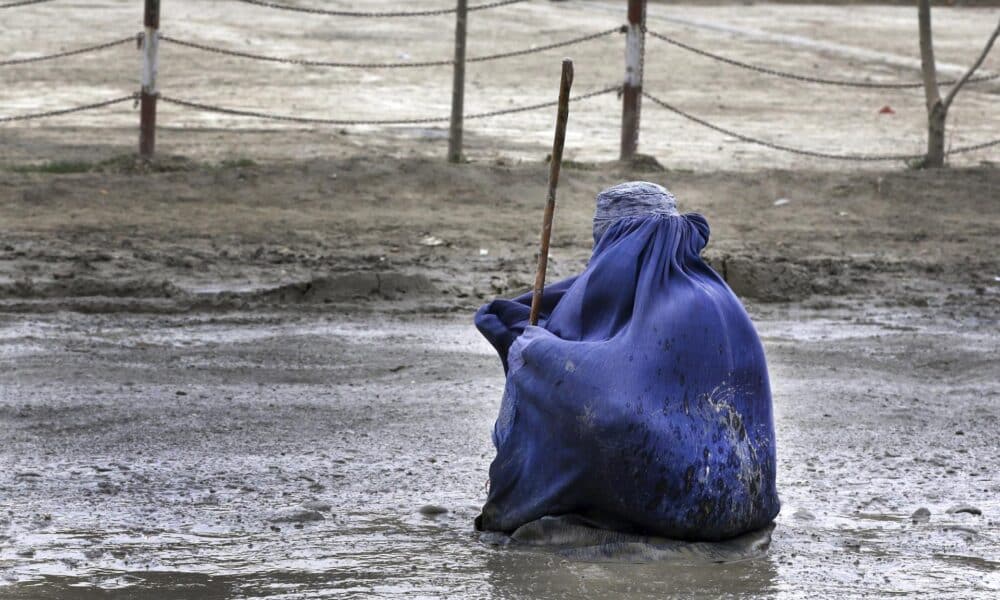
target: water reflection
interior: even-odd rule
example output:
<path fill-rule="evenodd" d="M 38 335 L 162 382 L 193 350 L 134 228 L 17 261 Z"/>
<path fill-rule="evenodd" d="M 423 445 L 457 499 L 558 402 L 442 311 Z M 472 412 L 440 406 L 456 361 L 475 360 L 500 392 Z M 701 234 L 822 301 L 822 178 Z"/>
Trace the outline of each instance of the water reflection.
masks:
<path fill-rule="evenodd" d="M 751 547 L 750 540 L 745 540 L 747 555 L 754 557 L 734 562 L 712 562 L 721 556 L 737 557 L 733 545 L 713 548 L 708 545 L 675 543 L 658 551 L 636 552 L 634 547 L 618 561 L 601 552 L 589 557 L 586 552 L 572 552 L 573 558 L 567 558 L 566 553 L 550 549 L 506 546 L 494 548 L 487 557 L 486 566 L 491 597 L 497 599 L 528 598 L 551 599 L 588 597 L 632 599 L 674 597 L 716 597 L 732 595 L 749 596 L 776 591 L 778 575 L 776 564 L 766 552 Z M 656 559 L 629 563 L 643 558 Z"/>

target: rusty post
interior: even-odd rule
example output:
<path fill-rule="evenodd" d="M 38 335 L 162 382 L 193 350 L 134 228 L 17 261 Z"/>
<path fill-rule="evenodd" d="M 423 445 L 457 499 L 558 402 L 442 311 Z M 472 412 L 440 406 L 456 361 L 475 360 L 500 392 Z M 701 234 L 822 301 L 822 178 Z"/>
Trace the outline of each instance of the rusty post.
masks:
<path fill-rule="evenodd" d="M 562 66 L 557 117 L 550 165 L 549 182 L 546 205 L 544 213 L 539 255 L 529 318 L 530 325 L 537 325 L 540 312 L 546 274 L 557 187 L 560 173 L 569 111 L 569 97 L 574 75 L 572 59 L 563 59 Z"/>
<path fill-rule="evenodd" d="M 457 0 L 455 35 L 455 51 L 453 77 L 452 104 L 449 141 L 448 158 L 449 162 L 456 163 L 462 161 L 464 92 L 466 41 L 467 33 L 467 0 Z"/>
<path fill-rule="evenodd" d="M 144 15 L 144 33 L 142 39 L 142 46 L 143 58 L 141 80 L 140 105 L 140 123 L 139 156 L 144 159 L 150 159 L 154 156 L 156 127 L 157 83 L 159 30 L 160 14 L 160 0 L 145 0 Z"/>
<path fill-rule="evenodd" d="M 628 0 L 628 22 L 626 30 L 625 75 L 622 93 L 623 104 L 620 159 L 628 160 L 634 157 L 638 147 L 643 75 L 643 59 L 645 30 L 646 0 Z"/>

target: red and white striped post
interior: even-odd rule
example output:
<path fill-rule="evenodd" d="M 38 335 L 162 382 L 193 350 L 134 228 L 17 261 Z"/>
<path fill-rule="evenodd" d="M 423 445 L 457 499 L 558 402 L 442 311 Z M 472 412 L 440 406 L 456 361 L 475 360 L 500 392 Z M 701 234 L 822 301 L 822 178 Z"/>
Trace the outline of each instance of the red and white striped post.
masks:
<path fill-rule="evenodd" d="M 143 54 L 141 78 L 140 107 L 140 123 L 139 156 L 144 159 L 152 159 L 155 148 L 156 110 L 158 92 L 156 83 L 158 66 L 159 24 L 160 20 L 160 0 L 145 0 L 144 17 L 144 34 L 142 40 L 142 50 Z"/>
<path fill-rule="evenodd" d="M 638 144 L 643 75 L 643 59 L 645 28 L 646 0 L 628 0 L 628 24 L 626 29 L 625 74 L 622 95 L 623 103 L 620 158 L 626 160 L 633 158 L 637 150 Z"/>

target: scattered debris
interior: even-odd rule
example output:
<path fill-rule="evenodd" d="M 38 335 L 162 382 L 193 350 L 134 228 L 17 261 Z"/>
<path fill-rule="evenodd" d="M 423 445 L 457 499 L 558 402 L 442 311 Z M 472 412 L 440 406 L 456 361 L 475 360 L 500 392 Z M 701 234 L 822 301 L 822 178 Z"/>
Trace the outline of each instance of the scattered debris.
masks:
<path fill-rule="evenodd" d="M 216 506 L 220 504 L 220 500 L 218 496 L 214 493 L 210 493 L 200 499 L 195 501 L 194 504 L 200 506 Z"/>
<path fill-rule="evenodd" d="M 298 523 L 324 520 L 325 518 L 319 511 L 302 508 L 291 508 L 278 511 L 270 515 L 267 520 L 273 523 Z"/>
<path fill-rule="evenodd" d="M 803 508 L 800 508 L 794 512 L 792 516 L 797 519 L 803 521 L 810 521 L 815 520 L 816 517 L 809 511 Z"/>
<path fill-rule="evenodd" d="M 435 516 L 449 512 L 448 509 L 440 506 L 431 504 L 426 504 L 428 505 L 421 506 L 418 510 L 419 513 L 425 516 Z"/>
<path fill-rule="evenodd" d="M 332 510 L 332 506 L 330 503 L 318 500 L 310 500 L 302 503 L 302 507 L 310 511 L 323 512 L 329 512 Z"/>
<path fill-rule="evenodd" d="M 790 200 L 786 198 L 780 198 L 773 202 L 774 207 L 775 206 L 782 206 L 787 204 L 790 203 Z"/>
<path fill-rule="evenodd" d="M 444 240 L 435 236 L 427 235 L 420 239 L 419 244 L 424 246 L 435 247 L 440 246 L 445 244 Z"/>
<path fill-rule="evenodd" d="M 913 512 L 910 518 L 913 523 L 926 523 L 930 521 L 931 513 L 928 508 L 922 507 Z"/>
<path fill-rule="evenodd" d="M 978 516 L 982 516 L 982 510 L 977 507 L 971 505 L 965 504 L 959 504 L 947 510 L 948 514 L 954 514 L 965 513 Z"/>

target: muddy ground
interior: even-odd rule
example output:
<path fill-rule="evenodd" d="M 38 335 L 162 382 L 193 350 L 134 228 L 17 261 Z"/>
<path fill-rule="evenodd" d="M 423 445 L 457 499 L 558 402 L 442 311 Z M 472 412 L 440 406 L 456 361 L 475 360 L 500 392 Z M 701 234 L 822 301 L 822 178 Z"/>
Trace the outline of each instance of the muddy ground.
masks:
<path fill-rule="evenodd" d="M 5 383 L 0 414 L 7 467 L 0 476 L 0 494 L 14 501 L 2 521 L 4 598 L 218 598 L 423 597 L 513 598 L 812 597 L 904 596 L 946 598 L 992 597 L 1000 590 L 997 459 L 997 336 L 995 330 L 942 317 L 931 309 L 818 311 L 769 305 L 754 311 L 770 360 L 777 414 L 779 488 L 784 505 L 770 551 L 762 559 L 734 564 L 608 564 L 567 561 L 551 554 L 494 549 L 476 540 L 470 523 L 483 499 L 491 449 L 488 439 L 503 383 L 499 364 L 462 316 L 409 319 L 293 312 L 169 316 L 57 314 L 3 317 Z M 318 507 L 314 522 L 280 522 L 288 513 L 305 505 Z M 449 511 L 436 517 L 420 514 L 427 503 Z M 928 508 L 930 521 L 913 523 L 911 513 Z M 983 514 L 947 513 L 965 503 Z"/>
<path fill-rule="evenodd" d="M 1000 365 L 997 170 L 990 168 L 928 172 L 664 172 L 612 164 L 576 164 L 564 171 L 552 256 L 554 278 L 582 267 L 590 248 L 589 219 L 594 191 L 622 179 L 645 178 L 669 184 L 685 209 L 702 211 L 714 226 L 707 255 L 745 300 L 763 336 L 774 383 L 782 510 L 768 555 L 736 564 L 592 564 L 492 548 L 476 540 L 470 523 L 485 495 L 491 431 L 503 383 L 499 361 L 470 325 L 471 311 L 486 298 L 522 291 L 531 277 L 540 203 L 547 182 L 544 163 L 448 165 L 432 160 L 367 157 L 341 160 L 211 165 L 176 159 L 140 169 L 124 159 L 84 174 L 6 172 L 0 192 L 0 222 L 4 223 L 0 315 L 2 495 L 10 507 L 0 522 L 0 596 L 14 598 L 127 598 L 480 597 L 514 598 L 910 595 L 960 598 L 987 597 L 1000 591 L 997 419 L 1000 414 Z M 419 512 L 426 504 L 448 510 L 436 516 Z M 929 522 L 910 518 L 921 507 L 930 510 Z M 948 513 L 966 504 L 982 514 Z"/>
<path fill-rule="evenodd" d="M 35 312 L 71 308 L 83 311 L 224 309 L 279 304 L 321 307 L 333 304 L 369 311 L 469 311 L 493 295 L 519 293 L 533 281 L 540 201 L 545 195 L 548 166 L 500 160 L 487 164 L 449 165 L 438 160 L 370 157 L 261 164 L 247 162 L 208 164 L 173 158 L 144 168 L 128 158 L 84 166 L 94 172 L 68 174 L 7 170 L 0 185 L 0 216 L 5 227 L 0 266 L 0 303 L 6 310 Z M 623 166 L 617 163 L 570 163 L 559 186 L 560 207 L 552 241 L 550 274 L 557 279 L 575 273 L 585 264 L 592 244 L 589 223 L 597 190 L 627 179 L 649 179 L 667 184 L 681 200 L 682 210 L 703 212 L 713 225 L 713 238 L 705 256 L 741 296 L 758 301 L 799 301 L 818 307 L 846 305 L 856 295 L 879 307 L 935 305 L 950 316 L 995 317 L 998 220 L 997 189 L 1000 171 L 992 167 L 930 171 L 842 172 L 777 171 L 743 172 L 660 171 L 651 165 Z"/>
<path fill-rule="evenodd" d="M 533 275 L 552 114 L 543 111 L 469 123 L 466 165 L 443 164 L 446 135 L 442 127 L 306 128 L 162 108 L 159 158 L 149 166 L 132 160 L 136 115 L 125 107 L 0 128 L 0 599 L 438 597 L 500 598 L 653 597 L 991 597 L 1000 593 L 1000 258 L 1000 159 L 995 150 L 956 157 L 947 171 L 913 171 L 900 164 L 846 165 L 775 153 L 697 129 L 646 107 L 641 148 L 656 160 L 616 164 L 618 108 L 613 95 L 574 105 L 548 272 L 553 279 L 577 273 L 588 258 L 593 197 L 601 188 L 628 179 L 650 179 L 672 188 L 683 211 L 703 212 L 713 227 L 706 257 L 743 299 L 763 336 L 774 388 L 782 509 L 769 553 L 755 560 L 719 565 L 695 560 L 637 564 L 593 563 L 494 548 L 478 541 L 470 524 L 485 496 L 492 426 L 504 381 L 498 359 L 470 325 L 480 302 L 525 291 Z M 771 139 L 839 152 L 920 151 L 923 107 L 920 93 L 829 90 L 766 80 L 659 48 L 647 56 L 648 87 L 694 112 Z M 913 7 L 672 5 L 650 6 L 650 26 L 733 57 L 830 77 L 916 78 Z M 447 112 L 449 73 L 308 71 L 207 56 L 164 45 L 163 94 L 286 113 L 364 118 Z M 246 50 L 326 59 L 421 60 L 449 54 L 448 19 L 353 24 L 260 10 L 235 3 L 178 1 L 164 7 L 165 32 Z M 105 55 L 0 71 L 0 115 L 55 108 L 133 90 L 137 56 L 124 46 Z M 474 15 L 469 55 L 520 47 L 616 26 L 624 14 L 622 2 L 533 3 Z M 136 3 L 101 0 L 56 13 L 57 2 L 17 11 L 0 34 L 0 56 L 75 47 L 138 27 Z M 547 100 L 558 51 L 470 72 L 470 111 Z M 949 75 L 972 57 L 999 11 L 995 8 L 935 10 L 942 73 Z M 980 84 L 962 94 L 951 117 L 952 144 L 997 137 L 996 84 Z M 573 48 L 580 92 L 620 79 L 620 38 Z M 1000 71 L 995 51 L 984 68 Z"/>

